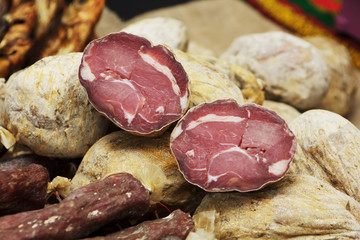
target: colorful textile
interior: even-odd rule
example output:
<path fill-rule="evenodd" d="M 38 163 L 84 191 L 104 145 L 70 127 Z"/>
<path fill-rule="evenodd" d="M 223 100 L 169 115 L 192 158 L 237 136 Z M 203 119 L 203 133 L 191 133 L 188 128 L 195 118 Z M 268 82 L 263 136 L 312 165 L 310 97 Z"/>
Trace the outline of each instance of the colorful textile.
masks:
<path fill-rule="evenodd" d="M 334 39 L 343 44 L 347 47 L 357 66 L 360 67 L 360 41 L 343 34 L 337 32 L 335 27 L 336 21 L 336 17 L 339 13 L 344 0 L 244 0 L 256 8 L 266 16 L 293 32 L 301 36 L 322 35 Z"/>

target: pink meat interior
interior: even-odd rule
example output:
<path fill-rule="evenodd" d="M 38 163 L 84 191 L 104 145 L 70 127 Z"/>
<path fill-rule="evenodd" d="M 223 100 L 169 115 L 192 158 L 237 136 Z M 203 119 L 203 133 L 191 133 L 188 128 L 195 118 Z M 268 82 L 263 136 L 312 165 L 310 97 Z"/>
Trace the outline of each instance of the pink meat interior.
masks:
<path fill-rule="evenodd" d="M 102 112 L 111 120 L 120 127 L 126 130 L 144 133 L 149 133 L 156 131 L 180 118 L 187 107 L 188 103 L 188 81 L 187 76 L 181 64 L 177 62 L 171 52 L 162 46 L 151 46 L 150 42 L 143 38 L 122 32 L 121 33 L 111 34 L 101 39 L 96 40 L 90 43 L 85 50 L 79 71 L 79 77 L 81 84 L 85 87 L 90 101 L 98 111 Z"/>
<path fill-rule="evenodd" d="M 259 189 L 267 183 L 278 180 L 285 174 L 294 155 L 296 147 L 296 139 L 284 121 L 274 112 L 253 104 L 246 104 L 240 107 L 234 100 L 219 100 L 215 102 L 200 105 L 190 110 L 179 122 L 173 131 L 171 137 L 171 148 L 179 164 L 180 170 L 188 181 L 210 191 L 249 191 Z"/>

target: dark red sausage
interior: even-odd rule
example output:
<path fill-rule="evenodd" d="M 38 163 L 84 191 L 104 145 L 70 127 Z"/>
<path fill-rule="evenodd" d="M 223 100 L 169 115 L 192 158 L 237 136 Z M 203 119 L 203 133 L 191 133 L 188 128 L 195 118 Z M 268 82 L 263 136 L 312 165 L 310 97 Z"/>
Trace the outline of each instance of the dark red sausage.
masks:
<path fill-rule="evenodd" d="M 295 137 L 286 124 L 275 112 L 254 104 L 245 104 L 241 107 L 233 100 L 219 100 L 212 103 L 205 103 L 191 109 L 178 123 L 172 132 L 170 142 L 172 151 L 178 162 L 181 171 L 189 182 L 195 184 L 208 191 L 249 191 L 258 189 L 270 182 L 276 181 L 284 176 L 295 153 L 296 147 L 296 141 Z"/>
<path fill-rule="evenodd" d="M 193 221 L 190 215 L 179 210 L 176 210 L 168 216 L 164 218 L 160 219 L 146 221 L 139 224 L 135 226 L 127 228 L 121 231 L 111 234 L 107 236 L 101 237 L 87 238 L 90 240 L 131 240 L 142 239 L 151 240 L 168 239 L 172 239 L 185 240 L 187 236 L 190 232 L 195 230 L 195 226 Z"/>
<path fill-rule="evenodd" d="M 20 155 L 12 158 L 2 159 L 0 161 L 0 171 L 7 171 L 25 167 L 33 163 L 41 165 L 45 167 L 48 171 L 50 176 L 50 180 L 57 176 L 63 176 L 68 178 L 72 178 L 75 174 L 77 169 L 77 165 L 79 160 L 75 159 L 74 160 L 70 159 L 57 159 L 41 156 L 34 154 L 26 154 Z"/>
<path fill-rule="evenodd" d="M 95 182 L 74 191 L 64 200 L 61 203 L 52 205 L 42 209 L 4 216 L 0 218 L 0 239 L 14 240 L 29 239 L 34 239 L 39 240 L 44 239 L 48 240 L 53 239 L 74 239 L 86 236 L 90 233 L 97 230 L 102 226 L 112 221 L 131 216 L 140 216 L 147 212 L 149 207 L 149 193 L 141 183 L 134 177 L 131 174 L 125 173 L 111 176 L 101 181 Z"/>
<path fill-rule="evenodd" d="M 86 90 L 90 101 L 98 111 L 104 114 L 117 125 L 127 131 L 143 135 L 149 135 L 160 131 L 183 115 L 189 104 L 188 78 L 181 64 L 176 61 L 172 53 L 166 48 L 160 45 L 152 46 L 150 42 L 144 38 L 123 32 L 108 35 L 103 38 L 92 41 L 85 49 L 79 71 L 79 80 Z"/>
<path fill-rule="evenodd" d="M 0 171 L 0 215 L 12 214 L 19 212 L 37 209 L 44 207 L 46 200 L 47 187 L 49 179 L 49 174 L 46 168 L 40 165 L 36 164 L 31 164 L 25 167 L 12 170 L 4 171 Z"/>

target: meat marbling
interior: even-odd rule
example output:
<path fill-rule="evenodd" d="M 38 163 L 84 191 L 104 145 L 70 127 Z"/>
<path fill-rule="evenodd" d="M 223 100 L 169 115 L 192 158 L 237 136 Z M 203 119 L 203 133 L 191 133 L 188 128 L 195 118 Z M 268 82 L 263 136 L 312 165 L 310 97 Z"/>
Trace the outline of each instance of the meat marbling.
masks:
<path fill-rule="evenodd" d="M 287 171 L 296 149 L 296 138 L 283 120 L 274 112 L 263 107 L 253 104 L 238 105 L 234 100 L 227 99 L 199 105 L 189 110 L 186 114 L 178 123 L 171 134 L 170 145 L 173 153 L 178 162 L 180 170 L 188 181 L 208 191 L 250 191 L 259 189 L 268 183 L 281 179 Z"/>
<path fill-rule="evenodd" d="M 117 125 L 124 130 L 141 135 L 155 135 L 183 115 L 188 107 L 189 99 L 188 78 L 181 64 L 176 61 L 172 53 L 166 48 L 160 45 L 152 46 L 150 42 L 144 38 L 124 32 L 110 34 L 102 38 L 93 41 L 85 48 L 79 72 L 79 80 L 86 90 L 90 101 L 98 111 L 104 114 Z"/>

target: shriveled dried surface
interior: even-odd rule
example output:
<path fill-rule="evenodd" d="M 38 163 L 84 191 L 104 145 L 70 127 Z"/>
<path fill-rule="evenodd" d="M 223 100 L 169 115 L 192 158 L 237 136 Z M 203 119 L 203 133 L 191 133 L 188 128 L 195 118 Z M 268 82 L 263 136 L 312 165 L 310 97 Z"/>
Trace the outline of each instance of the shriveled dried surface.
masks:
<path fill-rule="evenodd" d="M 5 105 L 5 123 L 9 131 L 14 134 L 18 142 L 27 146 L 34 152 L 40 155 L 52 157 L 60 157 L 69 158 L 82 157 L 93 143 L 105 134 L 108 124 L 108 120 L 95 110 L 89 102 L 85 91 L 80 84 L 78 77 L 78 70 L 82 54 L 80 53 L 70 53 L 67 54 L 45 58 L 25 69 L 13 74 L 6 84 Z"/>
<path fill-rule="evenodd" d="M 213 193 L 206 195 L 202 202 L 196 211 L 195 216 L 201 212 L 215 210 L 219 215 L 215 221 L 218 226 L 216 234 L 221 239 L 333 239 L 359 239 L 360 235 L 360 203 L 347 195 L 335 189 L 328 183 L 308 175 L 288 175 L 282 180 L 261 191 L 249 193 Z"/>
<path fill-rule="evenodd" d="M 168 132 L 161 136 L 156 138 L 146 138 L 130 134 L 124 131 L 117 131 L 105 136 L 93 145 L 86 154 L 83 159 L 74 178 L 71 180 L 70 192 L 74 189 L 85 185 L 117 172 L 127 172 L 132 174 L 137 178 L 150 190 L 151 194 L 150 198 L 153 203 L 160 201 L 170 208 L 177 206 L 187 210 L 194 209 L 201 199 L 203 192 L 198 188 L 186 182 L 183 176 L 178 169 L 177 163 L 171 152 L 169 145 L 169 140 L 170 136 Z"/>
<path fill-rule="evenodd" d="M 318 36 L 311 36 L 303 38 L 319 49 L 330 71 L 330 78 L 331 80 L 329 89 L 326 95 L 319 105 L 318 108 L 329 110 L 344 116 L 350 111 L 355 99 L 357 89 L 359 88 L 360 82 L 360 77 L 355 72 L 355 66 L 347 49 L 339 43 L 329 38 Z"/>
<path fill-rule="evenodd" d="M 337 189 L 360 201 L 360 157 L 360 130 L 346 119 L 338 114 L 325 110 L 309 110 L 292 121 L 289 126 L 297 138 L 298 142 L 296 153 L 292 163 L 290 167 L 289 172 L 300 174 L 308 174 L 327 181 L 333 185 Z"/>
<path fill-rule="evenodd" d="M 182 51 L 174 49 L 170 49 L 175 56 L 176 60 L 180 62 L 183 66 L 185 70 L 188 75 L 189 80 L 190 96 L 190 106 L 194 106 L 206 102 L 212 102 L 216 100 L 223 99 L 232 98 L 237 101 L 240 105 L 244 103 L 244 99 L 239 87 L 235 85 L 235 83 L 231 81 L 229 76 L 226 73 L 218 71 L 217 67 L 213 64 L 207 61 L 192 56 Z"/>

